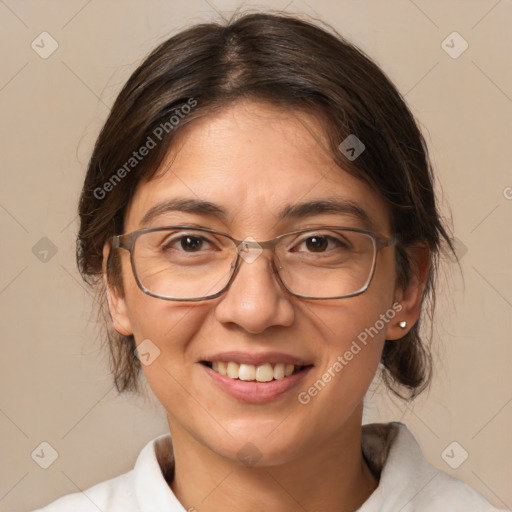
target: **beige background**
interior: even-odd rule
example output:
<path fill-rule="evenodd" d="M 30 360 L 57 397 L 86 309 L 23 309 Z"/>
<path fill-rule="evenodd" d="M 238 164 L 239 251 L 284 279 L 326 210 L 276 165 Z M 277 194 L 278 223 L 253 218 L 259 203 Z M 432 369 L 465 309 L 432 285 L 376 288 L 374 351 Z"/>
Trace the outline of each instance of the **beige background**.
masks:
<path fill-rule="evenodd" d="M 32 1 L 0 0 L 1 53 L 0 94 L 1 185 L 0 190 L 0 297 L 2 354 L 0 372 L 0 511 L 26 511 L 131 469 L 142 445 L 167 429 L 163 412 L 153 398 L 118 397 L 107 373 L 105 355 L 92 320 L 93 300 L 80 281 L 73 261 L 77 198 L 94 140 L 120 87 L 147 52 L 177 30 L 198 21 L 228 14 L 242 2 L 233 0 L 141 1 L 112 0 Z M 250 5 L 280 8 L 325 19 L 371 55 L 397 84 L 424 129 L 442 190 L 443 211 L 453 216 L 465 282 L 451 264 L 446 269 L 435 327 L 437 375 L 431 392 L 408 406 L 386 398 L 382 390 L 371 388 L 365 421 L 397 419 L 407 423 L 420 442 L 430 462 L 469 483 L 500 508 L 512 508 L 512 376 L 512 279 L 511 263 L 512 174 L 512 72 L 510 56 L 512 45 L 512 2 L 508 0 L 445 1 L 287 0 Z M 469 458 L 454 471 L 440 455 L 455 440 L 469 453 Z M 44 440 L 58 452 L 58 459 L 45 471 L 30 456 Z M 58 42 L 58 49 L 45 60 L 30 45 L 45 30 Z M 441 43 L 456 30 L 470 46 L 456 59 L 448 55 Z M 455 52 L 461 48 L 462 40 L 448 41 Z M 452 459 L 461 458 L 461 448 L 455 447 Z"/>

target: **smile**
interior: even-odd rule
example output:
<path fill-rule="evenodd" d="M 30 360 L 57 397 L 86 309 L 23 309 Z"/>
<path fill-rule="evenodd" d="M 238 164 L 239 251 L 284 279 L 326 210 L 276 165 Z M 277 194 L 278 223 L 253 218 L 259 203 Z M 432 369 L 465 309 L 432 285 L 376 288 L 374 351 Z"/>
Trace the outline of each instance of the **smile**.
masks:
<path fill-rule="evenodd" d="M 299 365 L 280 363 L 273 364 L 269 363 L 265 363 L 258 365 L 239 363 L 232 361 L 204 361 L 203 364 L 207 366 L 217 373 L 235 380 L 262 382 L 269 382 L 273 380 L 279 380 L 297 373 L 301 371 L 304 367 Z"/>

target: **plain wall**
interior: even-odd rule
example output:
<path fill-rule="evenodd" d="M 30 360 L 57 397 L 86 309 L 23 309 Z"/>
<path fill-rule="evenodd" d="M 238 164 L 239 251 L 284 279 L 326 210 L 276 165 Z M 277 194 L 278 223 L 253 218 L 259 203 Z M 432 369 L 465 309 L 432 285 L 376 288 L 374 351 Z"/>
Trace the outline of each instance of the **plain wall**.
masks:
<path fill-rule="evenodd" d="M 77 199 L 94 141 L 120 87 L 150 49 L 183 27 L 202 20 L 219 19 L 218 11 L 228 16 L 241 2 L 228 0 L 146 1 L 123 0 L 17 1 L 0 2 L 1 51 L 0 96 L 1 185 L 0 190 L 0 296 L 2 356 L 0 366 L 0 510 L 26 511 L 131 469 L 142 446 L 168 429 L 163 411 L 154 398 L 118 396 L 109 375 L 106 354 L 94 320 L 94 300 L 77 273 L 74 256 Z M 512 46 L 512 1 L 317 0 L 308 2 L 287 0 L 244 5 L 251 8 L 269 7 L 307 14 L 326 20 L 375 59 L 402 92 L 426 136 L 437 175 L 443 213 L 453 217 L 464 281 L 453 263 L 447 263 L 441 280 L 434 338 L 436 373 L 431 391 L 407 406 L 389 398 L 381 386 L 371 386 L 364 421 L 404 421 L 417 437 L 428 459 L 435 465 L 472 485 L 498 507 L 512 507 L 512 433 L 511 337 L 512 319 L 511 223 L 512 213 L 512 71 L 510 53 Z M 45 440 L 58 451 L 58 459 L 47 470 L 37 466 L 30 454 Z M 440 454 L 454 440 L 470 454 L 466 462 L 452 470 Z M 59 43 L 56 51 L 44 60 L 30 45 L 45 30 Z M 455 30 L 469 45 L 465 52 L 453 59 L 441 44 Z M 448 38 L 452 53 L 462 48 L 462 39 Z"/>

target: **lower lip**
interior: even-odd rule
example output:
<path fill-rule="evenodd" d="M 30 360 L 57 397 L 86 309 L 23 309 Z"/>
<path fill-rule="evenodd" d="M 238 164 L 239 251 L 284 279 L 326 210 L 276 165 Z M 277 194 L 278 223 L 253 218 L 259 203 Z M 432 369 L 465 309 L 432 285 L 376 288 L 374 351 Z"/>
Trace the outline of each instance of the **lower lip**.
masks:
<path fill-rule="evenodd" d="M 237 399 L 242 401 L 254 403 L 264 402 L 274 400 L 297 385 L 306 375 L 313 366 L 308 366 L 295 374 L 281 379 L 264 382 L 246 381 L 235 379 L 225 376 L 202 364 L 201 365 L 207 373 L 207 374 L 224 392 Z"/>

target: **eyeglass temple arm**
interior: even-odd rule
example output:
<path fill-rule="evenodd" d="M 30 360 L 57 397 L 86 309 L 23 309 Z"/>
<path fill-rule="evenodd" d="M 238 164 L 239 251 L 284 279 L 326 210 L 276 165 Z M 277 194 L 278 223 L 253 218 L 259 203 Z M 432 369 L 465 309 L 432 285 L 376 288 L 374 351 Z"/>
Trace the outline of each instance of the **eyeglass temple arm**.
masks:
<path fill-rule="evenodd" d="M 377 243 L 378 246 L 385 247 L 395 244 L 398 240 L 398 236 L 396 234 L 386 238 L 380 238 L 376 237 L 375 239 Z"/>
<path fill-rule="evenodd" d="M 122 248 L 131 251 L 133 246 L 134 238 L 131 234 L 125 234 L 121 235 L 116 235 L 112 237 L 112 250 Z"/>

